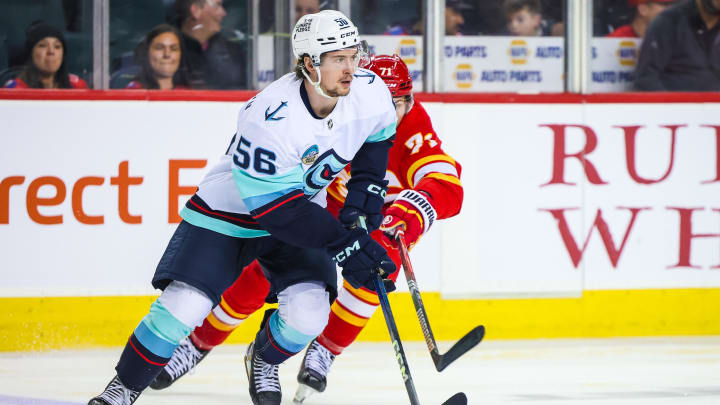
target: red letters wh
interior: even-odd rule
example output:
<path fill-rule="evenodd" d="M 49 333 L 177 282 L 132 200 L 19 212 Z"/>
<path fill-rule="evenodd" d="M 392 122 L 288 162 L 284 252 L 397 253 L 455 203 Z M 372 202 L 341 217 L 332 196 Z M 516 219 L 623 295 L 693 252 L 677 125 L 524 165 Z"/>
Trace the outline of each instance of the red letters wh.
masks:
<path fill-rule="evenodd" d="M 564 181 L 564 164 L 566 159 L 571 157 L 579 159 L 582 164 L 588 179 L 592 184 L 608 184 L 601 179 L 597 171 L 591 162 L 585 156 L 589 154 L 597 147 L 597 137 L 593 130 L 588 126 L 580 125 L 548 124 L 539 126 L 544 127 L 549 127 L 553 132 L 554 136 L 553 159 L 553 172 L 552 179 L 547 183 L 540 186 L 542 187 L 553 184 L 560 184 L 573 185 L 577 184 Z M 578 128 L 584 131 L 585 137 L 585 147 L 579 152 L 572 154 L 565 152 L 565 144 L 566 128 Z"/>
<path fill-rule="evenodd" d="M 643 210 L 649 210 L 649 207 L 630 208 L 626 207 L 616 207 L 619 209 L 626 209 L 631 211 L 631 218 L 619 248 L 616 248 L 608 226 L 602 217 L 601 209 L 598 209 L 593 225 L 599 232 L 613 267 L 616 268 L 625 245 L 638 214 Z M 566 220 L 564 216 L 564 211 L 575 210 L 579 208 L 568 208 L 564 209 L 540 209 L 540 211 L 549 211 L 558 223 L 558 227 L 562 238 L 568 252 L 575 268 L 577 268 L 581 260 L 592 234 L 592 227 L 590 230 L 581 249 L 579 248 L 570 231 Z"/>
<path fill-rule="evenodd" d="M 694 268 L 700 268 L 700 266 L 694 266 L 690 263 L 691 253 L 691 242 L 693 238 L 697 238 L 716 237 L 720 238 L 720 234 L 692 234 L 692 212 L 696 210 L 703 210 L 703 208 L 689 208 L 667 207 L 667 209 L 678 211 L 680 218 L 679 246 L 678 263 L 667 268 L 687 267 Z M 713 269 L 720 268 L 720 264 L 712 267 Z M 720 213 L 720 209 L 714 209 L 712 210 Z"/>

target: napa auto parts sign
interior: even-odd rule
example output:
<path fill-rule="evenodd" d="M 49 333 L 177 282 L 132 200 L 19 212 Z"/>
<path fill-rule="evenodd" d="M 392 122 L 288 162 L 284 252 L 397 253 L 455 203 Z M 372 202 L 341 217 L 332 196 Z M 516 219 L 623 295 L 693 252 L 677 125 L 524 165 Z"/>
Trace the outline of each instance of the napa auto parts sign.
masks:
<path fill-rule="evenodd" d="M 514 102 L 473 101 L 437 96 L 424 103 L 446 150 L 462 164 L 465 201 L 459 217 L 438 222 L 412 253 L 419 281 L 425 291 L 440 291 L 447 296 L 578 296 L 583 290 L 706 287 L 720 287 L 720 121 L 720 103 L 584 103 L 560 96 L 546 104 L 539 95 L 531 104 L 514 95 Z M 245 102 L 109 101 L 0 101 L 0 119 L 7 124 L 0 139 L 0 279 L 0 296 L 144 294 L 152 292 L 148 282 L 179 218 L 176 213 L 211 166 L 226 149 L 234 132 L 236 116 Z"/>

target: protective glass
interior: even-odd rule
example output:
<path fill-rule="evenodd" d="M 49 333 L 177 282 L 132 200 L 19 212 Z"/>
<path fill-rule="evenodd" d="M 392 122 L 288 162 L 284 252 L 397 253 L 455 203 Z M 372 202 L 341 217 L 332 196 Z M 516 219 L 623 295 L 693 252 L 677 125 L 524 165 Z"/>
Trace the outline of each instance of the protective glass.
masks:
<path fill-rule="evenodd" d="M 357 46 L 357 53 L 351 56 L 341 55 L 334 55 L 326 57 L 324 62 L 333 67 L 339 69 L 345 68 L 349 65 L 350 68 L 354 70 L 365 64 L 369 62 L 369 47 L 366 41 L 362 40 Z"/>

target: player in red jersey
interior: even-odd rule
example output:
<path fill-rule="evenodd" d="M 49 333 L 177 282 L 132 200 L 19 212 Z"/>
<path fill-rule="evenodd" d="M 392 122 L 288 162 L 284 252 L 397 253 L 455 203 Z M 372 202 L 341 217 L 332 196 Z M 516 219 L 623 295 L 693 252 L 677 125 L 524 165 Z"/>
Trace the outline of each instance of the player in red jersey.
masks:
<path fill-rule="evenodd" d="M 381 227 L 372 233 L 372 237 L 386 247 L 388 254 L 399 270 L 401 262 L 393 236 L 399 229 L 403 230 L 406 241 L 411 247 L 430 229 L 434 221 L 454 216 L 460 211 L 463 198 L 463 190 L 460 180 L 461 166 L 442 150 L 441 143 L 424 108 L 412 95 L 412 80 L 406 64 L 397 56 L 375 56 L 365 68 L 372 71 L 385 81 L 393 97 L 398 117 L 396 140 L 391 150 L 385 178 L 389 183 L 383 211 L 384 217 Z M 255 261 L 245 268 L 238 280 L 223 293 L 221 303 L 211 311 L 201 327 L 197 328 L 176 350 L 167 366 L 151 386 L 156 389 L 165 388 L 194 367 L 215 346 L 221 344 L 240 323 L 263 305 L 270 288 L 259 264 Z M 312 391 L 323 392 L 326 386 L 327 374 L 335 357 L 354 341 L 379 305 L 376 292 L 363 288 L 354 288 L 344 281 L 337 298 L 332 305 L 328 323 L 324 330 L 309 346 L 298 376 L 300 387 L 295 399 L 300 402 Z M 347 192 L 345 185 L 350 176 L 349 168 L 345 168 L 328 188 L 327 209 L 336 216 L 343 205 Z M 399 271 L 390 276 L 395 282 Z M 360 69 L 355 76 L 363 77 Z"/>

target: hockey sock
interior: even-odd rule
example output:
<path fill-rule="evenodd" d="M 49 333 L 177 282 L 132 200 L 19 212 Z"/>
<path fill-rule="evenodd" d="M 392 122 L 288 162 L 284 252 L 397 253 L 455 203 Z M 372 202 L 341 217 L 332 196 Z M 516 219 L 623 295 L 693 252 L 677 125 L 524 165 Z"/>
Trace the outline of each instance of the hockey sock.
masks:
<path fill-rule="evenodd" d="M 300 351 L 316 336 L 303 334 L 286 323 L 279 315 L 279 311 L 272 309 L 266 311 L 262 327 L 256 336 L 255 343 L 255 351 L 266 363 L 273 364 L 280 364 Z"/>
<path fill-rule="evenodd" d="M 220 304 L 215 307 L 203 322 L 202 326 L 195 329 L 190 337 L 195 346 L 202 350 L 209 350 L 225 341 L 229 336 L 247 317 L 262 307 L 270 288 L 269 284 L 257 261 L 253 261 L 250 265 L 246 266 L 240 276 L 222 295 Z"/>
<path fill-rule="evenodd" d="M 158 300 L 152 304 L 149 314 L 140 323 L 130 337 L 117 364 L 116 369 L 119 379 L 126 387 L 136 391 L 142 391 L 154 380 L 171 357 L 179 342 L 188 335 L 191 329 L 178 320 L 164 308 Z"/>
<path fill-rule="evenodd" d="M 197 328 L 191 333 L 190 337 L 196 347 L 202 350 L 210 350 L 216 346 L 223 343 L 229 336 L 249 315 L 232 311 L 229 307 L 223 296 L 220 304 L 213 309 L 203 322 L 201 326 Z"/>
<path fill-rule="evenodd" d="M 332 305 L 327 325 L 321 334 L 318 336 L 317 341 L 332 353 L 338 355 L 355 340 L 379 305 L 379 301 L 377 296 L 374 292 L 361 288 L 357 289 L 353 288 L 350 284 L 344 281 L 343 288 L 340 289 L 338 297 Z"/>

